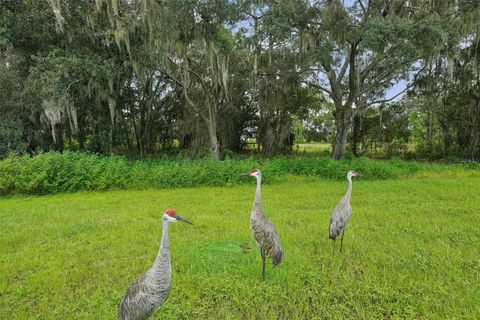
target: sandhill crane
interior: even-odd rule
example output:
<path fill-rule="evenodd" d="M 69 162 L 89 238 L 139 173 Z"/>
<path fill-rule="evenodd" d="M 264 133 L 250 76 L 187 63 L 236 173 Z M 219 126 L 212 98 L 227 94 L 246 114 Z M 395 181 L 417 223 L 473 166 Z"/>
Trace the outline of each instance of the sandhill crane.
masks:
<path fill-rule="evenodd" d="M 349 185 L 347 191 L 345 195 L 340 201 L 334 209 L 331 215 L 329 230 L 329 238 L 333 240 L 333 252 L 335 252 L 335 240 L 338 235 L 342 232 L 341 239 L 341 243 L 340 252 L 342 251 L 343 241 L 345 229 L 348 222 L 351 216 L 352 210 L 350 205 L 350 201 L 352 190 L 352 177 L 361 176 L 360 174 L 352 170 L 347 173 L 347 178 Z"/>
<path fill-rule="evenodd" d="M 162 236 L 159 251 L 152 267 L 138 279 L 131 284 L 119 304 L 119 320 L 130 320 L 149 319 L 156 309 L 165 303 L 171 288 L 171 272 L 170 253 L 168 235 L 168 226 L 170 222 L 175 222 L 182 221 L 191 224 L 190 222 L 178 215 L 174 209 L 168 209 L 163 213 L 162 230 Z"/>
<path fill-rule="evenodd" d="M 250 218 L 250 224 L 253 234 L 255 240 L 260 249 L 262 261 L 262 278 L 265 279 L 266 257 L 271 257 L 273 268 L 282 262 L 283 252 L 278 235 L 272 223 L 263 212 L 261 200 L 261 181 L 262 175 L 260 171 L 256 169 L 253 169 L 248 173 L 241 174 L 247 176 L 254 176 L 257 180 L 257 187 Z"/>

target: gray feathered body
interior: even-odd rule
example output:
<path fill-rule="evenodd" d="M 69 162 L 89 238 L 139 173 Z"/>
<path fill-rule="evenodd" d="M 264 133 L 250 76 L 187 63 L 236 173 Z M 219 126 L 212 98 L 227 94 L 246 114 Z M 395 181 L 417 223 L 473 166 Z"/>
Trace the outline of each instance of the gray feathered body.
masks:
<path fill-rule="evenodd" d="M 130 285 L 122 299 L 119 306 L 119 320 L 138 320 L 149 319 L 156 309 L 165 303 L 170 291 L 171 285 L 171 273 L 170 254 L 168 236 L 168 222 L 164 220 L 162 232 L 162 239 L 157 257 L 152 267 L 144 274 Z"/>
<path fill-rule="evenodd" d="M 349 186 L 347 192 L 334 209 L 331 215 L 329 230 L 329 238 L 333 240 L 345 229 L 350 218 L 352 213 L 352 209 L 350 205 L 350 201 L 352 190 L 352 184 L 351 177 L 348 178 Z"/>
<path fill-rule="evenodd" d="M 257 177 L 257 189 L 250 217 L 250 224 L 254 238 L 257 244 L 267 257 L 271 257 L 273 266 L 276 266 L 281 263 L 283 256 L 283 250 L 280 243 L 279 237 L 272 222 L 267 218 L 263 211 L 261 201 L 261 190 L 260 192 L 261 179 Z"/>

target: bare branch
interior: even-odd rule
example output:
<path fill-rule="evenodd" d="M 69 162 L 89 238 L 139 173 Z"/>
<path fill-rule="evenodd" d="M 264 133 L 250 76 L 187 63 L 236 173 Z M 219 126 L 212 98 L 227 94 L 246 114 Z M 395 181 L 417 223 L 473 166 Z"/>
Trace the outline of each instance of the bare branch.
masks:
<path fill-rule="evenodd" d="M 413 87 L 415 84 L 415 82 L 412 82 L 412 83 L 405 87 L 405 89 L 404 89 L 392 97 L 391 98 L 378 100 L 372 101 L 366 104 L 367 106 L 375 104 L 379 104 L 391 101 L 393 100 L 404 93 L 409 89 Z"/>
<path fill-rule="evenodd" d="M 406 86 L 404 90 L 401 91 L 392 97 L 388 99 L 385 99 L 373 101 L 367 104 L 368 105 L 376 104 L 379 103 L 383 103 L 388 102 L 396 98 L 407 91 L 408 90 L 413 87 L 417 84 L 417 78 L 420 73 L 428 67 L 425 65 L 419 70 L 417 72 L 414 77 L 414 78 L 411 83 Z"/>
<path fill-rule="evenodd" d="M 358 94 L 360 95 L 371 90 L 373 88 L 380 82 L 387 79 L 393 75 L 397 73 L 395 73 L 396 68 L 390 67 L 391 68 L 386 68 L 386 71 L 382 73 L 377 75 L 373 78 L 372 77 L 371 82 L 368 82 L 366 86 L 365 84 L 363 91 Z M 418 60 L 412 60 L 410 61 L 406 61 L 400 65 L 398 66 L 405 66 L 413 63 Z M 425 69 L 425 67 L 424 67 L 415 74 L 417 74 Z M 365 79 L 361 80 L 365 82 Z"/>
<path fill-rule="evenodd" d="M 66 95 L 68 91 L 73 84 L 77 83 L 82 79 L 78 79 L 76 80 L 75 80 L 69 84 L 65 90 L 64 96 L 65 95 Z"/>
<path fill-rule="evenodd" d="M 266 15 L 264 14 L 263 14 L 259 16 L 255 16 L 255 15 L 247 11 L 243 11 L 245 14 L 249 16 L 255 20 L 257 20 L 262 18 Z"/>
<path fill-rule="evenodd" d="M 314 87 L 314 88 L 319 89 L 330 95 L 332 95 L 332 92 L 326 88 L 318 84 L 306 81 L 302 81 L 302 83 L 304 83 L 309 86 Z"/>
<path fill-rule="evenodd" d="M 364 5 L 361 0 L 357 0 L 357 1 L 360 5 L 364 14 L 366 14 L 367 11 Z"/>

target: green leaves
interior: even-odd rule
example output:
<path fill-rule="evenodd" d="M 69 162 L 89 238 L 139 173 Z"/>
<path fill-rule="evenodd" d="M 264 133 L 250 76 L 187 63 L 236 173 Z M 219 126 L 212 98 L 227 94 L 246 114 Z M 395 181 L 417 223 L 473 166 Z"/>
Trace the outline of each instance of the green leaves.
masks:
<path fill-rule="evenodd" d="M 278 182 L 289 175 L 318 177 L 343 181 L 348 170 L 355 169 L 362 173 L 369 180 L 402 178 L 421 172 L 446 169 L 437 165 L 429 165 L 395 159 L 388 161 L 373 160 L 366 158 L 353 158 L 336 161 L 327 156 L 319 158 L 315 157 L 298 157 L 294 158 L 278 157 L 270 160 L 254 158 L 213 161 L 209 159 L 163 159 L 136 161 L 133 162 L 122 156 L 99 156 L 85 153 L 65 152 L 64 154 L 54 153 L 44 153 L 34 157 L 24 156 L 10 156 L 0 162 L 0 195 L 15 194 L 47 194 L 88 190 L 135 189 L 191 188 L 201 186 L 221 186 L 253 183 L 251 179 L 239 175 L 257 167 L 263 172 L 264 183 Z M 450 167 L 451 170 L 463 169 L 463 164 Z M 470 164 L 467 169 L 479 169 L 478 165 Z"/>

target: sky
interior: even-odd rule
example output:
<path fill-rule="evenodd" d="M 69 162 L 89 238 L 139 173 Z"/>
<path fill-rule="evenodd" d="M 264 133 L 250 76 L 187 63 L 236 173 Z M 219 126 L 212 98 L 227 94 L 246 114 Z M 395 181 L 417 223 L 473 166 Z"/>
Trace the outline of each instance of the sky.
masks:
<path fill-rule="evenodd" d="M 389 99 L 392 97 L 393 97 L 404 90 L 405 90 L 406 86 L 407 86 L 407 82 L 403 80 L 401 80 L 387 91 L 386 94 L 385 99 Z M 394 99 L 393 101 L 397 101 L 401 99 L 406 92 L 404 92 Z"/>

